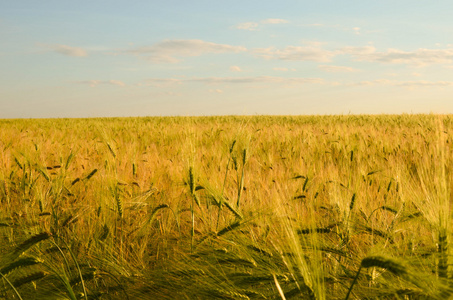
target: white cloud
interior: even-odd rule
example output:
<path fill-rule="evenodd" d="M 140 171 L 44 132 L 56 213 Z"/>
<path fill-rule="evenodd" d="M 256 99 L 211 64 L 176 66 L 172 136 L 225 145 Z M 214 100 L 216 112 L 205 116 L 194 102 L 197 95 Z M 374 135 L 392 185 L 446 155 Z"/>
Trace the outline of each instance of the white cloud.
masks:
<path fill-rule="evenodd" d="M 397 81 L 394 81 L 386 79 L 375 79 L 377 80 L 365 81 L 355 82 L 349 85 L 356 86 L 364 86 L 381 85 L 396 85 Z"/>
<path fill-rule="evenodd" d="M 220 44 L 198 40 L 166 40 L 150 46 L 139 47 L 125 52 L 128 53 L 143 56 L 153 62 L 160 63 L 175 63 L 180 61 L 179 57 L 187 57 L 198 56 L 209 53 L 236 53 L 248 50 L 245 47 Z"/>
<path fill-rule="evenodd" d="M 323 27 L 327 25 L 320 23 L 313 23 L 311 24 L 304 24 L 300 26 L 309 27 Z"/>
<path fill-rule="evenodd" d="M 393 64 L 405 64 L 419 66 L 424 66 L 430 64 L 438 64 L 453 63 L 453 48 L 441 49 L 427 49 L 421 48 L 414 51 L 405 51 L 397 49 L 390 49 L 381 52 L 377 51 L 375 47 L 371 46 L 366 46 L 364 47 L 346 47 L 341 49 L 340 51 L 345 54 L 349 54 L 358 61 L 365 61 L 386 63 Z"/>
<path fill-rule="evenodd" d="M 326 82 L 321 78 L 312 78 L 290 77 L 264 76 L 253 76 L 249 77 L 198 77 L 177 79 L 171 78 L 154 78 L 148 79 L 140 85 L 151 86 L 167 86 L 186 83 L 200 83 L 212 85 L 213 84 L 242 84 L 269 83 L 296 84 L 321 84 Z"/>
<path fill-rule="evenodd" d="M 88 56 L 88 54 L 86 50 L 82 48 L 78 47 L 74 47 L 66 45 L 58 44 L 49 45 L 45 44 L 39 44 L 39 45 L 57 53 L 64 55 L 76 57 L 84 57 Z"/>
<path fill-rule="evenodd" d="M 344 54 L 349 54 L 356 57 L 363 57 L 369 55 L 370 55 L 376 52 L 376 48 L 373 46 L 362 46 L 360 47 L 348 46 L 340 49 L 340 52 Z"/>
<path fill-rule="evenodd" d="M 329 72 L 356 72 L 360 70 L 350 67 L 343 66 L 327 65 L 320 65 L 317 67 L 324 71 Z"/>
<path fill-rule="evenodd" d="M 230 71 L 235 72 L 240 72 L 243 70 L 238 66 L 230 66 Z"/>
<path fill-rule="evenodd" d="M 99 85 L 113 85 L 123 87 L 127 85 L 123 82 L 118 80 L 87 80 L 85 81 L 77 81 L 76 83 L 89 85 L 91 87 L 95 87 Z"/>
<path fill-rule="evenodd" d="M 147 79 L 143 84 L 139 84 L 142 85 L 149 86 L 162 87 L 177 84 L 181 84 L 182 82 L 182 80 L 181 79 L 169 78 L 150 78 L 152 79 Z"/>
<path fill-rule="evenodd" d="M 241 23 L 236 26 L 235 28 L 237 29 L 253 31 L 257 30 L 257 28 L 259 24 L 254 22 L 244 22 L 246 23 Z"/>
<path fill-rule="evenodd" d="M 88 80 L 86 81 L 78 81 L 77 83 L 83 84 L 87 84 L 91 86 L 91 87 L 95 87 L 101 83 L 101 81 L 99 80 Z"/>
<path fill-rule="evenodd" d="M 336 50 L 327 50 L 323 48 L 324 43 L 318 42 L 304 42 L 305 46 L 290 46 L 280 49 L 272 47 L 268 48 L 259 48 L 250 51 L 254 54 L 265 59 L 270 59 L 296 61 L 305 61 L 330 62 L 335 57 L 339 55 L 350 55 L 355 61 L 364 61 L 394 64 L 405 64 L 417 66 L 422 66 L 430 64 L 449 64 L 453 63 L 453 48 L 439 49 L 425 49 L 423 48 L 412 51 L 405 51 L 397 49 L 389 49 L 385 51 L 379 51 L 372 45 L 358 47 L 354 46 L 343 47 Z M 180 61 L 184 57 L 198 56 L 210 53 L 236 53 L 248 51 L 245 47 L 213 43 L 200 40 L 166 40 L 150 46 L 139 47 L 123 52 L 141 56 L 153 62 L 160 63 L 175 63 Z M 62 45 L 53 45 L 52 50 L 66 55 L 79 56 L 87 56 L 86 50 L 79 48 Z M 323 66 L 323 70 L 332 72 L 337 71 L 353 71 L 352 69 Z M 240 71 L 234 66 L 229 69 L 235 71 Z"/>
<path fill-rule="evenodd" d="M 278 24 L 289 23 L 289 21 L 287 20 L 281 19 L 277 19 L 269 18 L 271 19 L 266 19 L 261 21 L 262 24 Z"/>
<path fill-rule="evenodd" d="M 296 69 L 292 68 L 291 69 L 282 67 L 276 67 L 272 69 L 275 71 L 280 71 L 284 72 L 291 71 L 296 71 Z"/>
<path fill-rule="evenodd" d="M 333 51 L 325 50 L 319 47 L 309 46 L 289 46 L 283 49 L 267 48 L 263 48 L 255 49 L 254 53 L 263 58 L 268 59 L 274 59 L 296 61 L 306 61 L 329 62 L 337 54 Z"/>
<path fill-rule="evenodd" d="M 265 76 L 258 76 L 254 77 L 214 77 L 194 78 L 188 79 L 184 81 L 191 82 L 197 82 L 209 84 L 236 84 L 259 83 L 272 83 L 295 84 L 317 84 L 324 83 L 324 80 L 321 78 L 289 78 L 285 77 Z"/>
<path fill-rule="evenodd" d="M 322 42 L 314 40 L 303 40 L 302 43 L 306 46 L 318 48 L 321 48 L 322 46 L 327 44 L 326 42 Z"/>
<path fill-rule="evenodd" d="M 269 18 L 269 19 L 262 20 L 257 23 L 258 22 L 247 22 L 241 23 L 235 26 L 236 29 L 246 30 L 250 31 L 254 31 L 258 30 L 259 24 L 280 24 L 289 23 L 289 21 L 284 19 L 273 18 Z"/>
<path fill-rule="evenodd" d="M 358 27 L 353 27 L 352 29 L 356 35 L 360 35 L 360 28 Z"/>
<path fill-rule="evenodd" d="M 453 86 L 453 82 L 449 81 L 428 81 L 421 80 L 417 81 L 406 81 L 398 82 L 396 85 L 404 87 L 438 87 Z"/>
<path fill-rule="evenodd" d="M 118 80 L 109 80 L 108 83 L 113 85 L 120 86 L 125 86 L 127 85 L 123 82 Z"/>
<path fill-rule="evenodd" d="M 278 84 L 282 86 L 299 86 L 305 84 L 318 84 L 335 86 L 339 85 L 348 86 L 389 86 L 413 89 L 414 88 L 426 88 L 453 87 L 453 81 L 431 81 L 423 80 L 407 81 L 384 79 L 378 79 L 365 81 L 349 82 L 327 81 L 321 78 L 288 77 L 274 76 L 252 76 L 248 77 L 199 77 L 175 79 L 176 78 L 154 78 L 146 80 L 142 85 L 149 86 L 170 87 L 174 85 L 196 83 L 214 86 L 216 87 L 208 90 L 213 93 L 221 93 L 224 91 L 219 89 L 220 85 L 228 85 L 239 84 L 250 85 L 263 84 L 268 87 L 271 84 Z M 93 80 L 91 81 L 79 82 L 95 86 L 105 83 L 113 84 L 111 81 L 105 81 Z"/>
<path fill-rule="evenodd" d="M 410 88 L 423 87 L 444 87 L 453 86 L 453 81 L 428 81 L 424 80 L 412 81 L 403 81 L 383 79 L 376 79 L 378 80 L 356 82 L 348 85 L 357 86 L 365 86 L 382 85 L 402 87 Z"/>

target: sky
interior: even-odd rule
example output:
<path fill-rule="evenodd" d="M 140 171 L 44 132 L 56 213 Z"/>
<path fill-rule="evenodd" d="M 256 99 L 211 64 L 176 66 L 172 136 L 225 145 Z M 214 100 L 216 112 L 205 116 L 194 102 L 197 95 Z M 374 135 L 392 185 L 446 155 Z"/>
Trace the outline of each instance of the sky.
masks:
<path fill-rule="evenodd" d="M 68 1 L 64 0 L 0 0 L 0 118 L 42 118 L 164 116 L 249 115 L 315 115 L 350 114 L 453 113 L 453 2 L 449 0 L 382 0 L 378 1 L 358 0 L 277 1 L 233 0 L 224 1 L 210 0 L 123 1 L 91 0 Z"/>

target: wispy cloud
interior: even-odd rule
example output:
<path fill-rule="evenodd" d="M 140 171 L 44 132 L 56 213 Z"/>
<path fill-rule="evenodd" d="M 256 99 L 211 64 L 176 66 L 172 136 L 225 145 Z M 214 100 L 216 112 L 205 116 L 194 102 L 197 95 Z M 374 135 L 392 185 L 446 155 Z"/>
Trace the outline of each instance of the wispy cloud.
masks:
<path fill-rule="evenodd" d="M 88 56 L 88 54 L 86 50 L 82 48 L 78 47 L 74 47 L 66 45 L 58 44 L 54 44 L 50 45 L 46 44 L 37 44 L 40 46 L 48 49 L 54 52 L 64 55 L 76 57 L 84 57 Z"/>
<path fill-rule="evenodd" d="M 198 56 L 209 53 L 236 53 L 248 50 L 245 47 L 214 43 L 201 40 L 165 40 L 150 46 L 138 47 L 134 49 L 126 51 L 125 52 L 143 57 L 155 63 L 176 63 L 180 61 L 179 57 L 187 57 Z"/>
<path fill-rule="evenodd" d="M 142 86 L 142 85 L 146 86 L 149 86 L 162 87 L 177 84 L 181 84 L 182 82 L 182 80 L 181 79 L 171 78 L 153 78 L 149 79 L 146 79 L 144 83 L 140 83 L 137 85 Z"/>
<path fill-rule="evenodd" d="M 111 85 L 123 87 L 127 85 L 123 82 L 118 80 L 87 80 L 83 81 L 78 81 L 75 83 L 88 85 L 91 87 L 95 87 L 99 85 Z"/>
<path fill-rule="evenodd" d="M 320 23 L 313 23 L 309 24 L 302 24 L 298 26 L 307 27 L 324 27 L 327 25 Z"/>
<path fill-rule="evenodd" d="M 417 66 L 424 66 L 434 64 L 449 64 L 453 63 L 453 48 L 439 49 L 428 49 L 422 48 L 411 51 L 406 51 L 398 49 L 389 49 L 385 51 L 379 51 L 372 45 L 358 47 L 354 46 L 343 47 L 335 50 L 328 50 L 323 47 L 324 43 L 314 42 L 306 42 L 304 46 L 287 46 L 286 48 L 278 49 L 273 47 L 267 48 L 260 48 L 252 50 L 254 54 L 265 59 L 273 59 L 295 61 L 306 61 L 329 62 L 335 57 L 339 55 L 350 55 L 355 61 L 364 61 L 391 64 L 403 64 Z M 319 66 L 325 71 L 336 72 L 355 71 L 346 67 L 337 68 L 334 66 Z"/>
<path fill-rule="evenodd" d="M 240 72 L 243 70 L 238 66 L 230 66 L 230 71 L 235 72 Z"/>
<path fill-rule="evenodd" d="M 172 78 L 152 78 L 145 81 L 144 85 L 156 85 L 163 84 L 172 85 L 186 83 L 200 83 L 212 85 L 213 84 L 245 84 L 268 83 L 297 84 L 320 84 L 325 83 L 324 79 L 320 78 L 289 77 L 269 76 L 250 76 L 248 77 L 197 77 L 176 79 Z"/>
<path fill-rule="evenodd" d="M 348 47 L 343 47 L 338 51 L 342 54 L 349 54 L 355 57 L 365 57 L 372 54 L 376 52 L 376 48 L 373 46 L 346 46 Z"/>
<path fill-rule="evenodd" d="M 254 31 L 258 30 L 260 24 L 280 24 L 289 23 L 289 21 L 284 19 L 273 18 L 269 18 L 269 19 L 262 20 L 258 22 L 247 22 L 241 23 L 235 26 L 236 29 L 252 31 Z"/>
<path fill-rule="evenodd" d="M 329 62 L 337 54 L 333 51 L 326 50 L 316 46 L 289 46 L 283 49 L 268 48 L 264 48 L 254 49 L 254 53 L 259 56 L 266 59 L 274 59 L 296 61 L 306 61 Z"/>
<path fill-rule="evenodd" d="M 106 83 L 118 86 L 125 86 L 127 85 L 123 82 L 118 80 L 110 80 Z"/>
<path fill-rule="evenodd" d="M 322 78 L 300 77 L 266 76 L 249 76 L 239 77 L 232 76 L 228 77 L 188 77 L 178 78 L 151 78 L 135 85 L 138 86 L 147 87 L 155 87 L 167 89 L 175 92 L 175 87 L 181 85 L 200 84 L 209 86 L 209 92 L 214 93 L 223 93 L 228 86 L 238 85 L 256 88 L 268 87 L 279 88 L 288 88 L 299 87 L 303 85 L 318 85 L 358 87 L 365 87 L 384 86 L 411 89 L 423 88 L 427 89 L 432 88 L 442 88 L 453 87 L 453 81 L 439 81 L 417 80 L 393 80 L 384 78 L 372 80 L 356 81 L 330 81 Z M 124 86 L 125 84 L 120 81 L 113 81 L 90 80 L 77 82 L 95 87 L 101 84 L 109 84 L 113 85 Z"/>
<path fill-rule="evenodd" d="M 327 65 L 319 65 L 318 68 L 326 72 L 356 72 L 360 70 L 350 67 L 343 66 Z"/>
<path fill-rule="evenodd" d="M 375 79 L 377 80 L 360 81 L 348 84 L 344 84 L 344 85 L 355 86 L 363 86 L 382 85 L 396 85 L 397 81 L 385 79 Z"/>
<path fill-rule="evenodd" d="M 257 30 L 259 24 L 255 22 L 244 22 L 244 23 L 237 24 L 235 28 L 237 29 L 244 30 L 254 31 Z"/>
<path fill-rule="evenodd" d="M 398 82 L 397 84 L 398 86 L 407 87 L 440 87 L 453 86 L 453 82 L 451 81 L 431 81 L 419 80 L 417 81 L 406 81 Z"/>
<path fill-rule="evenodd" d="M 196 82 L 211 84 L 221 84 L 225 83 L 230 84 L 260 83 L 271 83 L 300 84 L 311 84 L 315 83 L 316 84 L 322 83 L 325 81 L 321 78 L 304 78 L 294 77 L 290 78 L 286 77 L 266 76 L 257 76 L 253 77 L 214 77 L 194 78 L 188 79 L 185 81 Z"/>
<path fill-rule="evenodd" d="M 350 56 L 359 61 L 365 61 L 395 64 L 405 64 L 417 66 L 423 66 L 431 64 L 438 64 L 453 63 L 453 48 L 441 49 L 428 49 L 422 48 L 412 51 L 405 51 L 397 49 L 389 49 L 386 51 L 377 51 L 375 47 L 371 46 L 367 46 L 363 47 L 346 47 L 341 49 L 341 52 L 352 55 Z"/>
<path fill-rule="evenodd" d="M 296 69 L 292 68 L 291 69 L 282 67 L 276 67 L 272 69 L 275 71 L 279 71 L 283 72 L 292 71 L 296 71 Z"/>
<path fill-rule="evenodd" d="M 289 23 L 289 21 L 284 19 L 280 19 L 270 18 L 271 19 L 266 19 L 261 21 L 262 24 L 276 24 Z"/>
<path fill-rule="evenodd" d="M 407 81 L 403 81 L 383 79 L 375 79 L 377 80 L 355 82 L 347 85 L 356 86 L 365 86 L 382 85 L 402 87 L 410 88 L 423 87 L 444 87 L 453 86 L 453 81 L 429 81 L 425 80 Z"/>

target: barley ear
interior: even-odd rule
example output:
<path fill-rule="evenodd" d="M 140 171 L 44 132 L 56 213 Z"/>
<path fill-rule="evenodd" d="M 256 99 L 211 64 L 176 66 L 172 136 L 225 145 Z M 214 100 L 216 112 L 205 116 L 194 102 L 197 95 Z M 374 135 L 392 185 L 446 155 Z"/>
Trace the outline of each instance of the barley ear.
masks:
<path fill-rule="evenodd" d="M 397 276 L 403 276 L 408 275 L 408 272 L 406 267 L 402 264 L 393 259 L 380 256 L 370 256 L 365 258 L 364 258 L 361 263 L 361 267 L 366 268 L 375 267 L 379 267 L 385 269 L 390 272 Z"/>
<path fill-rule="evenodd" d="M 390 272 L 397 276 L 404 276 L 408 275 L 407 268 L 402 264 L 393 259 L 380 256 L 370 256 L 365 258 L 361 261 L 361 265 L 351 285 L 345 298 L 345 300 L 348 300 L 353 288 L 356 283 L 361 272 L 362 268 L 366 268 L 377 267 L 385 269 Z"/>
<path fill-rule="evenodd" d="M 28 239 L 18 246 L 16 248 L 13 252 L 13 256 L 17 257 L 24 252 L 36 244 L 51 237 L 51 234 L 47 232 L 43 232 L 36 235 L 35 235 Z"/>
<path fill-rule="evenodd" d="M 13 262 L 0 269 L 0 273 L 6 275 L 12 271 L 16 269 L 33 265 L 37 264 L 42 262 L 42 261 L 34 257 L 24 257 Z"/>
<path fill-rule="evenodd" d="M 24 277 L 20 278 L 16 280 L 12 283 L 15 287 L 19 287 L 25 284 L 35 281 L 39 280 L 47 276 L 48 274 L 47 272 L 39 271 L 40 272 L 33 273 Z"/>

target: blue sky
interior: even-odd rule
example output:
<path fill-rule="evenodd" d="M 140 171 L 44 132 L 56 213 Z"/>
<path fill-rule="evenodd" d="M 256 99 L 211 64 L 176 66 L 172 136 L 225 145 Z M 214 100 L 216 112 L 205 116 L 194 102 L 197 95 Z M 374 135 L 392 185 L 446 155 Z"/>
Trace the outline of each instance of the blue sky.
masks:
<path fill-rule="evenodd" d="M 270 1 L 182 1 L 178 0 L 158 1 L 47 1 L 18 0 L 1 2 L 0 10 L 0 118 L 136 116 L 258 114 L 310 114 L 453 113 L 453 1 L 407 1 L 403 0 L 383 1 L 292 1 L 288 0 Z"/>

